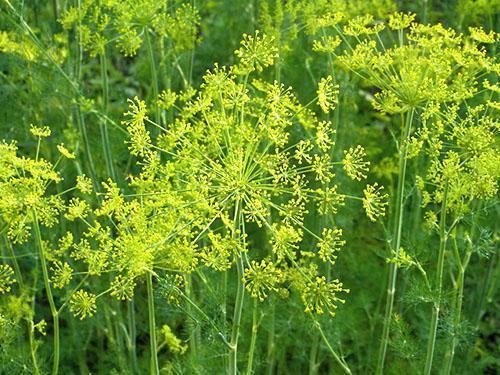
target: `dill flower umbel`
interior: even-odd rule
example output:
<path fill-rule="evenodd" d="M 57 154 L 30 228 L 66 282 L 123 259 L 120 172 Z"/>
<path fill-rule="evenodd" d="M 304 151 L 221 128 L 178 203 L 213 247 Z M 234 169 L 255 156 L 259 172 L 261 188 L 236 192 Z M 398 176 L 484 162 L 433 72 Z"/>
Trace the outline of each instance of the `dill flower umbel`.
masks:
<path fill-rule="evenodd" d="M 69 159 L 74 159 L 76 158 L 75 154 L 69 151 L 64 145 L 65 144 L 59 144 L 61 145 L 57 145 L 57 148 L 60 153 L 65 157 Z"/>
<path fill-rule="evenodd" d="M 383 188 L 376 183 L 372 185 L 367 185 L 364 191 L 363 206 L 365 210 L 367 215 L 371 221 L 377 221 L 381 217 L 385 216 L 385 208 L 388 204 L 387 199 L 389 195 L 382 192 Z"/>
<path fill-rule="evenodd" d="M 317 93 L 318 97 L 318 102 L 323 112 L 328 113 L 334 109 L 338 105 L 339 85 L 335 84 L 334 80 L 332 76 L 328 76 L 325 78 L 323 78 L 319 81 Z"/>
<path fill-rule="evenodd" d="M 277 56 L 278 51 L 275 45 L 274 38 L 265 34 L 261 34 L 258 29 L 254 35 L 243 34 L 243 38 L 241 41 L 241 48 L 234 52 L 240 61 L 240 65 L 236 68 L 242 73 L 247 73 L 254 70 L 261 71 L 266 67 L 272 65 Z"/>
<path fill-rule="evenodd" d="M 327 282 L 325 277 L 317 277 L 313 280 L 307 282 L 301 294 L 301 297 L 305 306 L 305 312 L 311 313 L 315 313 L 320 315 L 327 312 L 332 316 L 335 316 L 335 310 L 337 309 L 339 301 L 342 305 L 346 301 L 336 296 L 337 294 L 342 292 L 349 293 L 349 290 L 343 288 L 343 284 L 338 280 L 334 280 Z"/>
<path fill-rule="evenodd" d="M 413 13 L 409 13 L 395 12 L 397 13 L 390 14 L 388 23 L 389 27 L 393 30 L 399 30 L 404 29 L 410 26 L 410 25 L 414 20 L 416 15 Z"/>
<path fill-rule="evenodd" d="M 67 262 L 55 261 L 50 269 L 52 273 L 51 281 L 54 286 L 59 289 L 62 289 L 72 281 L 74 271 L 71 267 Z"/>
<path fill-rule="evenodd" d="M 53 226 L 59 221 L 59 213 L 64 210 L 64 204 L 61 197 L 50 193 L 50 185 L 60 183 L 62 178 L 51 163 L 39 157 L 33 159 L 18 155 L 18 148 L 16 144 L 0 143 L 0 165 L 2 169 L 0 176 L 0 217 L 7 225 L 7 236 L 15 243 L 25 243 L 30 236 L 31 224 L 33 220 L 31 213 L 35 210 L 41 223 L 49 227 Z M 45 130 L 35 130 L 36 134 L 50 134 Z"/>
<path fill-rule="evenodd" d="M 92 182 L 89 178 L 84 175 L 78 175 L 77 177 L 76 184 L 76 188 L 83 194 L 90 194 L 92 191 Z"/>
<path fill-rule="evenodd" d="M 42 138 L 48 137 L 51 135 L 51 131 L 49 127 L 47 126 L 45 126 L 39 127 L 32 124 L 30 126 L 30 131 L 34 136 Z"/>
<path fill-rule="evenodd" d="M 362 146 L 358 145 L 355 149 L 351 147 L 349 150 L 344 151 L 344 157 L 342 162 L 344 170 L 348 176 L 354 180 L 360 181 L 368 176 L 366 174 L 369 170 L 370 162 L 364 160 L 366 154 Z"/>
<path fill-rule="evenodd" d="M 15 279 L 13 278 L 14 272 L 12 268 L 9 265 L 3 264 L 1 265 L 0 266 L 0 294 L 8 293 L 11 289 L 11 285 L 15 283 Z"/>
<path fill-rule="evenodd" d="M 262 260 L 261 262 L 252 261 L 249 268 L 246 269 L 244 275 L 244 281 L 247 289 L 253 298 L 257 298 L 262 302 L 268 295 L 269 291 L 279 291 L 279 286 L 283 279 L 283 273 L 271 262 L 266 262 L 266 260 Z"/>
<path fill-rule="evenodd" d="M 346 240 L 342 240 L 342 229 L 336 228 L 333 229 L 329 228 L 324 228 L 322 232 L 322 236 L 320 240 L 317 245 L 318 249 L 318 254 L 321 259 L 325 262 L 329 262 L 332 264 L 334 264 L 337 257 L 337 252 L 346 244 Z"/>
<path fill-rule="evenodd" d="M 88 317 L 92 317 L 96 311 L 96 296 L 90 293 L 83 290 L 77 290 L 73 295 L 70 300 L 70 310 L 73 314 L 75 316 L 82 320 Z"/>

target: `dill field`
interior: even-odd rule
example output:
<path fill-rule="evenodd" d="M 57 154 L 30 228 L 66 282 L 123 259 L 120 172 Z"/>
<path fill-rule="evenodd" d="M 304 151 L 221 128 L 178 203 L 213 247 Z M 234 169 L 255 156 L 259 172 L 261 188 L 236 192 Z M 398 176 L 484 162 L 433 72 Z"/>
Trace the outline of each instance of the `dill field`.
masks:
<path fill-rule="evenodd" d="M 389 374 L 500 374 L 500 311 L 498 241 L 500 165 L 498 55 L 500 2 L 493 0 L 0 0 L 0 375 L 132 374 L 256 375 Z"/>

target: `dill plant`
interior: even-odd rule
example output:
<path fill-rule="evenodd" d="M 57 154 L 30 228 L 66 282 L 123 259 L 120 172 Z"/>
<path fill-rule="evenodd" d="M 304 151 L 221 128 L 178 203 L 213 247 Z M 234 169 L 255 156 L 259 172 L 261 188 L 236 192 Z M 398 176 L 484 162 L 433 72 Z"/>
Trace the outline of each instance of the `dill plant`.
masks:
<path fill-rule="evenodd" d="M 43 3 L 2 0 L 0 11 L 0 372 L 11 373 L 310 373 L 474 373 L 489 372 L 496 364 L 497 350 L 489 341 L 497 332 L 498 237 L 496 233 L 499 170 L 496 5 L 492 1 L 418 2 L 383 0 L 243 1 L 59 0 Z"/>
<path fill-rule="evenodd" d="M 229 350 L 228 373 L 238 373 L 238 344 L 246 288 L 252 297 L 262 302 L 271 291 L 286 296 L 291 288 L 301 295 L 306 312 L 320 314 L 327 312 L 333 315 L 338 303 L 345 303 L 337 294 L 348 291 L 338 279 L 327 281 L 316 263 L 334 263 L 337 252 L 344 243 L 341 229 L 324 229 L 320 234 L 306 227 L 304 220 L 311 204 L 321 207 L 323 214 L 337 209 L 336 205 L 350 198 L 362 200 L 368 213 L 374 217 L 383 214 L 385 204 L 377 205 L 384 197 L 373 190 L 358 198 L 340 193 L 334 183 L 333 166 L 345 167 L 356 180 L 367 167 L 359 148 L 356 157 L 337 162 L 330 159 L 329 152 L 334 143 L 328 125 L 317 120 L 309 109 L 300 105 L 289 89 L 278 83 L 268 83 L 254 75 L 274 62 L 275 52 L 271 38 L 256 32 L 253 36 L 245 35 L 236 53 L 240 64 L 226 68 L 217 66 L 205 74 L 200 90 L 177 94 L 181 105 L 171 104 L 179 111 L 172 124 L 160 125 L 149 119 L 145 103 L 137 98 L 131 101 L 125 124 L 131 136 L 129 149 L 141 159 L 142 173 L 131 180 L 144 207 L 150 205 L 151 213 L 160 217 L 174 201 L 182 200 L 174 206 L 189 209 L 186 219 L 179 222 L 183 215 L 177 214 L 176 225 L 183 227 L 187 239 L 181 240 L 180 231 L 162 229 L 159 233 L 176 232 L 171 240 L 183 243 L 179 255 L 158 256 L 165 269 L 190 275 L 200 263 L 224 274 L 222 288 L 227 291 L 228 271 L 236 264 L 236 294 L 234 298 L 232 325 L 228 333 L 220 332 Z M 252 248 L 248 233 L 249 227 L 266 233 L 271 238 L 267 253 Z M 318 243 L 319 259 L 311 252 L 301 256 L 300 245 L 305 235 Z M 302 126 L 306 138 L 294 142 L 288 129 L 294 126 Z M 161 133 L 154 142 L 148 128 L 160 128 Z M 247 363 L 250 371 L 255 341 L 254 335 Z M 335 354 L 339 363 L 348 371 L 345 362 Z M 258 304 L 254 304 L 254 329 Z M 328 107 L 335 106 L 328 96 Z M 148 232 L 148 239 L 155 237 Z"/>
<path fill-rule="evenodd" d="M 367 15 L 345 20 L 345 15 L 341 12 L 326 14 L 319 24 L 334 36 L 323 33 L 323 38 L 315 42 L 313 48 L 334 56 L 340 66 L 353 72 L 362 80 L 378 88 L 372 102 L 375 109 L 387 114 L 401 114 L 400 139 L 398 143 L 399 166 L 392 233 L 389 242 L 391 251 L 398 259 L 401 245 L 403 222 L 405 215 L 404 203 L 409 141 L 420 142 L 411 137 L 420 115 L 424 124 L 429 116 L 447 116 L 446 107 L 459 105 L 473 98 L 478 89 L 477 77 L 498 72 L 494 60 L 486 55 L 486 51 L 479 43 L 494 43 L 494 34 L 489 35 L 480 29 L 471 28 L 469 37 L 458 35 L 452 30 L 439 25 L 432 26 L 416 23 L 414 14 L 396 13 L 389 15 L 387 23 L 375 22 L 373 16 Z M 397 280 L 398 262 L 389 262 L 389 286 L 387 290 L 387 301 L 377 373 L 383 371 L 389 337 Z M 438 257 L 437 300 L 441 299 L 444 255 L 446 244 L 446 217 L 444 213 L 447 209 L 448 186 L 446 180 L 434 181 L 446 187 L 440 194 L 443 205 L 441 209 L 441 243 Z M 439 309 L 438 301 L 432 318 L 425 372 L 430 373 L 432 362 Z M 394 34 L 394 44 L 386 44 L 383 34 L 387 29 Z M 336 51 L 340 44 L 346 45 L 342 53 Z"/>

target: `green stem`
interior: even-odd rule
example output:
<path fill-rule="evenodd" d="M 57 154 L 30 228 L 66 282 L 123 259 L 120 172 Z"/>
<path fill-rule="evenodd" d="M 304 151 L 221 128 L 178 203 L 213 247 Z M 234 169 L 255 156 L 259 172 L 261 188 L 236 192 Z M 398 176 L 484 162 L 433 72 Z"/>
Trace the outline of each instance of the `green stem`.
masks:
<path fill-rule="evenodd" d="M 129 349 L 130 357 L 132 365 L 133 372 L 134 374 L 138 373 L 137 359 L 136 346 L 136 337 L 135 314 L 135 304 L 133 299 L 128 302 L 127 309 L 128 309 L 127 314 L 128 321 L 129 341 Z"/>
<path fill-rule="evenodd" d="M 88 171 L 93 184 L 94 189 L 97 193 L 100 189 L 100 187 L 97 178 L 88 135 L 84 117 L 82 113 L 79 101 L 80 101 L 80 87 L 75 83 L 67 76 L 66 76 L 70 83 L 72 83 L 76 96 L 75 104 L 73 106 L 73 115 L 76 126 L 83 140 L 84 151 L 88 164 Z M 80 22 L 77 28 L 75 40 L 76 47 L 75 50 L 75 58 L 74 77 L 76 82 L 82 82 L 81 77 L 81 70 L 83 53 L 81 43 L 81 33 Z M 81 2 L 77 0 L 78 11 L 80 12 Z"/>
<path fill-rule="evenodd" d="M 31 357 L 33 365 L 35 375 L 39 375 L 40 373 L 37 360 L 36 357 L 36 352 L 34 336 L 34 325 L 32 320 L 29 320 L 29 328 L 28 326 L 29 332 L 29 341 Z"/>
<path fill-rule="evenodd" d="M 54 24 L 57 26 L 58 25 L 59 13 L 59 7 L 58 0 L 52 0 L 52 7 L 54 20 Z"/>
<path fill-rule="evenodd" d="M 399 167 L 398 178 L 398 182 L 396 196 L 396 207 L 392 237 L 394 242 L 392 246 L 392 252 L 398 257 L 401 241 L 402 225 L 403 225 L 405 182 L 407 162 L 407 141 L 410 134 L 414 111 L 412 108 L 410 114 L 406 114 L 406 118 L 404 121 L 404 128 L 402 132 L 399 147 L 399 158 L 398 163 Z M 384 317 L 383 330 L 377 366 L 376 374 L 382 374 L 386 356 L 393 310 L 398 267 L 396 263 L 390 263 L 389 274 L 389 280 L 387 292 L 385 313 Z"/>
<path fill-rule="evenodd" d="M 352 373 L 350 369 L 344 360 L 337 354 L 333 348 L 325 335 L 319 322 L 315 321 L 314 320 L 314 325 L 318 330 L 321 336 L 329 351 L 345 373 L 350 375 Z"/>
<path fill-rule="evenodd" d="M 231 334 L 230 349 L 228 373 L 232 375 L 237 375 L 238 369 L 237 361 L 239 332 L 240 328 L 243 307 L 245 287 L 243 282 L 244 270 L 242 255 L 240 250 L 238 250 L 236 262 L 237 270 L 237 291 L 234 309 Z M 240 226 L 240 201 L 238 200 L 235 205 L 234 224 L 233 236 L 236 237 Z"/>
<path fill-rule="evenodd" d="M 270 375 L 274 374 L 275 358 L 275 305 L 271 303 L 270 323 L 271 327 L 268 334 L 267 349 L 267 374 Z"/>
<path fill-rule="evenodd" d="M 152 272 L 147 272 L 147 294 L 148 302 L 149 324 L 150 346 L 150 374 L 155 375 L 159 375 L 159 370 L 157 354 L 156 326 L 155 320 L 154 301 L 153 287 L 152 276 Z"/>
<path fill-rule="evenodd" d="M 489 295 L 489 291 L 495 289 L 496 281 L 498 273 L 497 269 L 499 264 L 497 259 L 499 254 L 496 251 L 490 258 L 488 264 L 488 268 L 485 276 L 482 282 L 482 287 L 480 296 L 479 300 L 477 304 L 477 311 L 474 324 L 475 331 L 478 331 L 481 321 L 486 310 L 485 306 L 490 302 Z"/>
<path fill-rule="evenodd" d="M 448 192 L 448 183 L 446 183 L 441 208 L 441 215 L 439 228 L 440 230 L 440 243 L 438 259 L 436 279 L 437 291 L 437 300 L 434 304 L 431 321 L 429 335 L 426 360 L 424 372 L 427 375 L 431 373 L 433 358 L 435 349 L 435 345 L 440 308 L 442 291 L 442 285 L 444 266 L 444 256 L 447 242 L 446 221 L 446 215 Z"/>
<path fill-rule="evenodd" d="M 101 120 L 100 125 L 100 129 L 102 145 L 107 168 L 108 174 L 113 180 L 116 180 L 115 172 L 114 171 L 113 162 L 109 138 L 108 127 L 106 120 Z M 109 101 L 109 88 L 108 67 L 106 50 L 105 47 L 103 51 L 100 55 L 100 61 L 101 73 L 103 96 L 102 110 L 105 115 L 109 114 L 108 113 Z"/>
<path fill-rule="evenodd" d="M 247 371 L 246 372 L 247 375 L 251 375 L 253 372 L 253 361 L 256 341 L 258 329 L 257 315 L 258 307 L 258 302 L 256 298 L 254 298 L 253 308 L 252 315 L 252 325 L 251 338 L 250 347 L 248 355 Z"/>
<path fill-rule="evenodd" d="M 457 246 L 455 244 L 455 255 L 458 266 L 458 273 L 456 290 L 457 294 L 456 293 L 454 316 L 453 321 L 455 329 L 457 328 L 460 323 L 461 318 L 461 314 L 463 302 L 463 295 L 465 272 L 466 268 L 468 265 L 472 252 L 472 244 L 469 248 L 467 252 L 465 257 L 465 261 L 463 263 L 460 257 Z M 454 331 L 450 346 L 445 357 L 444 374 L 450 374 L 453 362 L 456 347 L 458 343 L 458 339 L 456 334 Z"/>
<path fill-rule="evenodd" d="M 195 319 L 189 319 L 189 341 L 191 369 L 196 372 L 197 345 L 196 328 L 196 323 Z M 189 300 L 193 300 L 192 279 L 190 275 L 185 275 L 186 291 L 186 295 Z M 192 305 L 188 302 L 186 309 L 189 317 L 193 317 L 192 309 Z"/>
<path fill-rule="evenodd" d="M 24 283 L 22 273 L 11 243 L 9 239 L 8 239 L 6 235 L 4 235 L 5 244 L 9 251 L 9 254 L 12 260 L 16 277 L 16 281 L 18 285 L 20 290 L 24 290 Z"/>
<path fill-rule="evenodd" d="M 155 122 L 160 125 L 160 109 L 157 103 L 159 91 L 159 86 L 158 77 L 155 59 L 153 45 L 151 39 L 150 32 L 146 27 L 145 32 L 145 36 L 150 63 L 151 76 L 153 92 L 153 100 L 155 111 Z"/>
<path fill-rule="evenodd" d="M 317 360 L 319 345 L 319 335 L 315 334 L 312 342 L 309 354 L 309 375 L 313 375 L 317 374 L 318 367 Z"/>
<path fill-rule="evenodd" d="M 57 310 L 55 304 L 50 284 L 50 282 L 43 244 L 38 220 L 36 211 L 33 209 L 33 223 L 36 242 L 38 247 L 44 282 L 47 297 L 52 315 L 54 328 L 54 346 L 53 351 L 54 355 L 52 375 L 57 375 L 59 368 L 60 345 L 59 334 L 59 315 Z"/>

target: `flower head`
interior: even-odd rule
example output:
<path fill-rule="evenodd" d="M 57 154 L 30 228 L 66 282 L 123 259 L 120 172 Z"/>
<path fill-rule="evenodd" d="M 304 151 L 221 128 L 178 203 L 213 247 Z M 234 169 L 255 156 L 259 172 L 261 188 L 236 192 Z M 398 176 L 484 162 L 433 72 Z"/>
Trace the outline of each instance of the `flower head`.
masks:
<path fill-rule="evenodd" d="M 332 264 L 334 264 L 337 257 L 337 252 L 345 245 L 346 241 L 342 239 L 342 229 L 336 228 L 333 229 L 329 228 L 324 228 L 322 234 L 321 238 L 317 245 L 318 249 L 318 254 L 321 260 L 325 262 L 329 262 Z"/>
<path fill-rule="evenodd" d="M 366 213 L 370 220 L 375 222 L 379 218 L 385 216 L 385 208 L 388 204 L 387 199 L 389 195 L 382 192 L 383 188 L 382 186 L 378 186 L 378 183 L 371 185 L 367 185 L 364 191 L 363 204 Z"/>
<path fill-rule="evenodd" d="M 70 310 L 74 315 L 82 320 L 87 317 L 93 316 L 96 311 L 96 296 L 83 290 L 79 290 L 74 293 L 70 300 Z"/>
<path fill-rule="evenodd" d="M 338 280 L 334 280 L 327 282 L 326 278 L 322 276 L 309 281 L 306 283 L 301 295 L 302 300 L 305 306 L 305 312 L 310 313 L 315 313 L 319 315 L 323 314 L 326 310 L 331 316 L 334 316 L 339 302 L 343 304 L 346 301 L 337 297 L 337 293 L 344 292 L 349 293 L 349 289 L 344 289 L 342 283 Z"/>
<path fill-rule="evenodd" d="M 60 153 L 65 157 L 69 159 L 75 159 L 75 154 L 69 151 L 64 145 L 65 144 L 59 144 L 61 145 L 57 145 L 57 148 Z"/>
<path fill-rule="evenodd" d="M 344 158 L 342 162 L 344 170 L 348 176 L 354 180 L 361 180 L 367 177 L 366 173 L 369 171 L 368 167 L 370 164 L 370 162 L 364 160 L 366 154 L 362 146 L 359 145 L 355 148 L 350 147 L 348 151 L 344 151 Z"/>
<path fill-rule="evenodd" d="M 262 303 L 270 291 L 278 291 L 278 287 L 283 279 L 283 273 L 271 262 L 264 260 L 260 262 L 252 261 L 250 268 L 245 269 L 244 277 L 243 279 L 247 289 L 253 298 L 258 298 Z"/>
<path fill-rule="evenodd" d="M 265 68 L 273 64 L 278 51 L 275 45 L 274 38 L 261 33 L 257 30 L 254 35 L 244 34 L 241 43 L 241 48 L 234 52 L 241 62 L 237 69 L 244 74 L 254 71 L 254 70 L 261 71 Z"/>
<path fill-rule="evenodd" d="M 32 124 L 30 126 L 30 131 L 34 136 L 42 138 L 47 137 L 48 137 L 51 135 L 51 131 L 49 127 L 47 126 L 39 127 Z"/>
<path fill-rule="evenodd" d="M 318 102 L 323 112 L 328 113 L 336 107 L 338 103 L 339 87 L 334 81 L 333 77 L 331 75 L 324 78 L 319 81 L 317 93 L 318 97 Z"/>
<path fill-rule="evenodd" d="M 4 265 L 0 265 L 0 294 L 6 293 L 10 291 L 11 290 L 11 286 L 14 282 L 15 284 L 15 279 L 13 278 L 14 272 L 10 265 L 2 264 Z"/>

